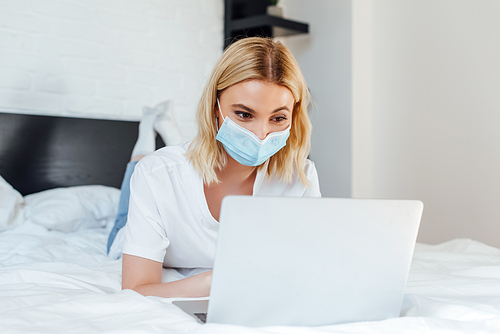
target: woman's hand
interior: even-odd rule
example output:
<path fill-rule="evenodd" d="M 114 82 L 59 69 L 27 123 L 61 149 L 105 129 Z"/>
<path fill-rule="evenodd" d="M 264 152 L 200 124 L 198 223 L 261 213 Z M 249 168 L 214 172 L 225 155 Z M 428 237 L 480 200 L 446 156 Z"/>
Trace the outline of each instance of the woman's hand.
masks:
<path fill-rule="evenodd" d="M 135 256 L 124 254 L 122 268 L 122 289 L 131 289 L 146 296 L 175 297 L 204 297 L 209 296 L 210 292 L 212 277 L 212 270 L 176 281 L 167 283 L 161 283 L 162 267 L 163 263 Z"/>

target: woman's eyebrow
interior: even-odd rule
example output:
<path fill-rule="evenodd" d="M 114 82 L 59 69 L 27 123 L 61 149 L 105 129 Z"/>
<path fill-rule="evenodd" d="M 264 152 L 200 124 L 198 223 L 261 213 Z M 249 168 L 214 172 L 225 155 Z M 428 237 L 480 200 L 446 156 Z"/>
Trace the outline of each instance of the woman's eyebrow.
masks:
<path fill-rule="evenodd" d="M 242 104 L 232 104 L 231 106 L 236 109 L 241 108 L 239 109 L 243 109 L 250 113 L 255 113 L 255 111 L 249 107 L 246 106 Z"/>
<path fill-rule="evenodd" d="M 286 110 L 286 111 L 290 112 L 289 108 L 287 106 L 283 106 L 281 107 L 280 107 L 274 110 L 272 113 L 276 113 L 282 110 Z"/>
<path fill-rule="evenodd" d="M 242 104 L 232 104 L 231 106 L 234 108 L 238 108 L 243 109 L 249 113 L 255 113 L 255 111 L 251 108 Z M 283 106 L 278 108 L 273 111 L 272 112 L 272 113 L 276 113 L 282 110 L 286 110 L 286 111 L 290 112 L 289 108 L 287 106 Z"/>

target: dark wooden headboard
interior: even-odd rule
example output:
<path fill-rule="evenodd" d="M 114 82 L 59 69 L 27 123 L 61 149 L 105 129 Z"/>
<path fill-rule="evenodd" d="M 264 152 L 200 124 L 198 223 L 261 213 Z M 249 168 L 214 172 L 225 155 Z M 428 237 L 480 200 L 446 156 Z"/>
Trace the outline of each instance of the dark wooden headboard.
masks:
<path fill-rule="evenodd" d="M 0 113 L 0 175 L 23 195 L 59 187 L 93 184 L 120 187 L 123 175 L 138 134 L 138 122 L 34 115 Z M 159 136 L 157 136 L 157 148 L 164 145 Z"/>

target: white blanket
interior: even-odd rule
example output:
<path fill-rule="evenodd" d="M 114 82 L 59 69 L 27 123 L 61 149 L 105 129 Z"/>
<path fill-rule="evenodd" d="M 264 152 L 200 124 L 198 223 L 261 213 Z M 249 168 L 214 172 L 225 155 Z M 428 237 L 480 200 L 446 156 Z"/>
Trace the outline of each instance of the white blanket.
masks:
<path fill-rule="evenodd" d="M 137 333 L 141 332 L 158 333 L 407 333 L 435 332 L 444 333 L 483 333 L 500 332 L 500 250 L 468 239 L 459 239 L 435 246 L 417 244 L 409 278 L 401 317 L 377 322 L 355 323 L 313 328 L 286 327 L 249 328 L 234 326 L 210 324 L 202 325 L 173 305 L 170 299 L 143 296 L 130 290 L 121 291 L 121 261 L 109 260 L 104 253 L 108 230 L 104 228 L 83 229 L 69 233 L 54 231 L 28 221 L 17 228 L 0 233 L 0 333 Z M 164 271 L 166 278 L 175 279 L 181 277 L 176 271 Z"/>

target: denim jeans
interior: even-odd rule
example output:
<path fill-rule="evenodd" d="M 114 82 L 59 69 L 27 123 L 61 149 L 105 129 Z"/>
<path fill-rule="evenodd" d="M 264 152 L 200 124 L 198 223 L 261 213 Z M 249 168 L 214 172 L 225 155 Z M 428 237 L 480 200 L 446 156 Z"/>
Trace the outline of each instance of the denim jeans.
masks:
<path fill-rule="evenodd" d="M 118 209 L 117 215 L 112 229 L 108 238 L 107 249 L 108 254 L 115 238 L 119 230 L 125 226 L 127 221 L 128 211 L 129 207 L 130 189 L 130 180 L 133 173 L 135 167 L 138 161 L 128 162 L 124 176 L 121 187 L 121 191 Z"/>

